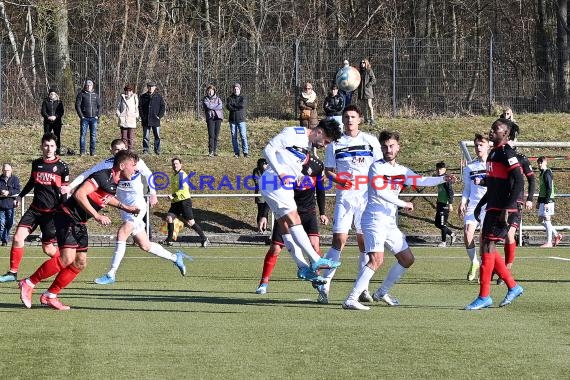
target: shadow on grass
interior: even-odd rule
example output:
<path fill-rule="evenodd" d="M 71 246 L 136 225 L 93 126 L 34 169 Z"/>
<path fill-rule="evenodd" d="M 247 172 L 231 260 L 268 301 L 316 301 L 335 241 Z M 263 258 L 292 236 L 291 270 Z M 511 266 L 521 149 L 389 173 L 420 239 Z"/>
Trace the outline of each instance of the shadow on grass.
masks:
<path fill-rule="evenodd" d="M 205 233 L 222 233 L 234 230 L 244 230 L 257 232 L 257 228 L 254 226 L 241 220 L 236 219 L 228 215 L 212 211 L 197 208 L 193 208 L 193 212 L 195 217 L 196 222 L 200 224 Z M 166 212 L 153 212 L 152 215 L 164 220 L 166 216 Z M 252 215 L 252 220 L 255 220 L 255 215 Z M 181 238 L 186 237 L 184 232 Z M 215 220 L 215 224 L 209 222 Z M 184 231 L 188 229 L 186 227 Z"/>

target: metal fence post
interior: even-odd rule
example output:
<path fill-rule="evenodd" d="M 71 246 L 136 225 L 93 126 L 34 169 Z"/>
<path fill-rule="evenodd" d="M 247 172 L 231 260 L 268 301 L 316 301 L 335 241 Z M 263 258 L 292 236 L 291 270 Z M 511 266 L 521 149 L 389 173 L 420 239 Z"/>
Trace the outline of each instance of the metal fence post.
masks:
<path fill-rule="evenodd" d="M 491 36 L 489 46 L 489 115 L 491 115 L 493 111 L 492 109 L 493 107 L 493 36 Z"/>
<path fill-rule="evenodd" d="M 102 99 L 101 88 L 103 87 L 102 80 L 102 73 L 101 75 L 102 70 L 102 66 L 101 47 L 101 41 L 99 41 L 98 44 L 98 61 L 97 59 L 98 67 L 98 87 L 97 85 L 99 99 Z"/>
<path fill-rule="evenodd" d="M 394 36 L 392 43 L 393 64 L 392 77 L 392 116 L 395 117 L 397 112 L 396 99 L 396 40 Z"/>
<path fill-rule="evenodd" d="M 196 83 L 195 106 L 195 117 L 196 121 L 199 117 L 200 109 L 200 104 L 201 72 L 201 41 L 199 40 L 197 41 L 196 60 Z"/>

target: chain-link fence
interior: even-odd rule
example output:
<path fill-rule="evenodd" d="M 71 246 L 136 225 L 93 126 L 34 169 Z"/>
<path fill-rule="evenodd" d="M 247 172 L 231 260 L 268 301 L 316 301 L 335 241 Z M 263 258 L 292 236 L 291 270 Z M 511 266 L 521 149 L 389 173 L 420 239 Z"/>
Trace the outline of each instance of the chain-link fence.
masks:
<path fill-rule="evenodd" d="M 106 111 L 112 112 L 125 83 L 135 84 L 139 93 L 144 91 L 147 79 L 156 81 L 165 98 L 169 112 L 185 112 L 201 116 L 201 103 L 207 84 L 214 84 L 223 100 L 230 94 L 233 83 L 238 82 L 249 99 L 248 117 L 267 117 L 285 119 L 298 117 L 295 100 L 304 81 L 313 80 L 321 104 L 336 73 L 346 58 L 354 67 L 365 57 L 369 59 L 377 79 L 374 104 L 377 112 L 384 115 L 479 114 L 494 112 L 494 107 L 509 106 L 517 112 L 539 112 L 561 108 L 547 92 L 548 86 L 532 58 L 517 59 L 519 48 L 502 42 L 411 39 L 397 40 L 378 40 L 345 41 L 340 48 L 338 41 L 316 40 L 288 41 L 260 45 L 249 41 L 229 40 L 219 43 L 200 41 L 190 44 L 166 44 L 158 46 L 124 46 L 102 43 L 70 47 L 70 67 L 73 92 L 78 91 L 86 78 L 94 80 Z M 50 87 L 62 88 L 54 47 L 42 46 L 33 53 L 22 54 L 19 67 L 9 45 L 0 45 L 0 120 L 37 115 L 41 101 Z M 62 93 L 63 99 L 72 103 L 76 93 Z"/>

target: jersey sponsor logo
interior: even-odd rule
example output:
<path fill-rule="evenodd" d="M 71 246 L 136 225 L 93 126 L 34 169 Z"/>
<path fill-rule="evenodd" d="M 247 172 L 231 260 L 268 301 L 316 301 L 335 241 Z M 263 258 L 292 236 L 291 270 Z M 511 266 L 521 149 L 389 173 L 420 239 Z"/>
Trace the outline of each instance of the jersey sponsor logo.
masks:
<path fill-rule="evenodd" d="M 36 172 L 35 179 L 37 183 L 50 185 L 55 182 L 57 181 L 57 175 L 52 173 L 42 172 Z"/>
<path fill-rule="evenodd" d="M 512 157 L 508 159 L 508 162 L 511 166 L 516 164 L 518 163 L 518 159 L 516 157 Z"/>
<path fill-rule="evenodd" d="M 304 127 L 295 127 L 294 129 L 297 135 L 298 134 L 305 134 L 306 132 Z"/>

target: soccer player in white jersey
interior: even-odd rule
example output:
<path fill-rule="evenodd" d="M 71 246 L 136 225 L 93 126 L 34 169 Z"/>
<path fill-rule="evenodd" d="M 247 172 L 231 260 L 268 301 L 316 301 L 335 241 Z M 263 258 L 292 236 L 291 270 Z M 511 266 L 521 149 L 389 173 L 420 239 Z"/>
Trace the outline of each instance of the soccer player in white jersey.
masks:
<path fill-rule="evenodd" d="M 121 180 L 117 186 L 116 196 L 122 204 L 131 206 L 136 205 L 140 210 L 139 214 L 135 215 L 121 211 L 122 224 L 117 231 L 115 251 L 111 260 L 111 265 L 108 272 L 94 281 L 96 284 L 105 285 L 114 283 L 116 279 L 116 273 L 125 254 L 127 237 L 131 235 L 142 250 L 173 262 L 183 276 L 186 272 L 184 260 L 187 256 L 182 252 L 172 253 L 156 243 L 150 242 L 145 230 L 144 217 L 147 209 L 144 197 L 144 186 L 140 177 L 145 176 L 147 181 L 152 175 L 151 171 L 141 158 L 136 164 L 136 171 L 130 180 Z M 114 157 L 110 157 L 80 175 L 69 185 L 69 189 L 61 189 L 68 192 L 78 185 L 93 172 L 113 166 Z M 122 150 L 127 150 L 127 145 L 123 139 L 114 139 L 111 144 L 111 151 L 113 155 Z M 156 192 L 153 186 L 149 186 L 150 200 L 150 205 L 154 206 L 157 202 Z"/>
<path fill-rule="evenodd" d="M 486 187 L 478 184 L 485 178 L 486 168 L 486 163 L 489 150 L 489 144 L 488 137 L 479 134 L 475 134 L 474 142 L 475 146 L 475 153 L 477 157 L 466 166 L 463 172 L 463 180 L 464 186 L 462 194 L 461 201 L 458 211 L 459 216 L 463 218 L 464 222 L 464 242 L 469 260 L 469 268 L 467 276 L 467 281 L 472 281 L 476 278 L 480 263 L 477 255 L 474 237 L 477 226 L 480 224 L 475 217 L 474 212 L 477 205 L 486 192 Z M 484 211 L 481 212 L 480 219 L 482 224 L 484 217 Z"/>
<path fill-rule="evenodd" d="M 398 196 L 404 185 L 415 187 L 420 186 L 437 186 L 445 181 L 450 182 L 454 181 L 454 177 L 448 175 L 433 177 L 422 177 L 408 168 L 397 163 L 396 158 L 400 149 L 398 132 L 381 131 L 379 138 L 384 159 L 376 161 L 370 166 L 368 177 L 368 202 L 362 215 L 361 224 L 364 235 L 365 251 L 369 258 L 368 263 L 364 265 L 358 274 L 353 288 L 342 305 L 343 309 L 364 310 L 371 309 L 359 302 L 359 298 L 363 291 L 368 288 L 371 278 L 383 263 L 385 245 L 391 250 L 397 260 L 390 269 L 384 281 L 372 297 L 376 301 L 382 301 L 392 306 L 399 306 L 399 301 L 388 292 L 414 262 L 414 257 L 407 243 L 405 236 L 399 229 L 396 222 L 397 207 L 401 207 L 412 212 L 414 207 L 412 203 L 401 200 Z"/>
<path fill-rule="evenodd" d="M 296 182 L 304 183 L 303 166 L 310 158 L 310 151 L 314 148 L 318 149 L 323 148 L 340 137 L 340 132 L 337 121 L 331 120 L 321 120 L 317 126 L 312 129 L 301 127 L 285 127 L 281 133 L 271 139 L 262 152 L 270 165 L 260 179 L 260 192 L 274 213 L 281 228 L 283 241 L 298 267 L 297 275 L 300 279 L 311 281 L 314 286 L 325 282 L 322 277 L 317 274 L 317 270 L 323 268 L 337 268 L 341 262 L 321 258 L 312 246 L 307 234 L 303 228 L 294 197 L 294 186 Z M 309 256 L 310 264 L 306 261 L 304 255 Z"/>
<path fill-rule="evenodd" d="M 360 108 L 355 105 L 348 105 L 343 112 L 344 132 L 338 141 L 330 144 L 326 150 L 325 163 L 326 173 L 337 185 L 333 224 L 333 239 L 332 246 L 327 252 L 325 257 L 335 261 L 339 261 L 350 230 L 353 224 L 356 231 L 356 237 L 360 253 L 358 271 L 366 264 L 368 259 L 364 247 L 364 243 L 361 226 L 361 216 L 366 206 L 368 186 L 366 182 L 370 165 L 383 157 L 378 139 L 374 136 L 359 130 L 362 114 Z M 318 303 L 328 304 L 328 298 L 331 282 L 335 272 L 334 268 L 323 272 L 323 277 L 329 281 L 319 289 Z M 366 288 L 360 298 L 364 302 L 371 302 L 372 298 Z"/>

